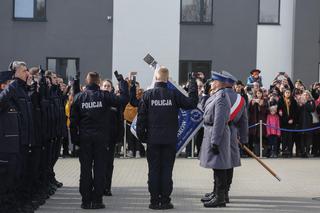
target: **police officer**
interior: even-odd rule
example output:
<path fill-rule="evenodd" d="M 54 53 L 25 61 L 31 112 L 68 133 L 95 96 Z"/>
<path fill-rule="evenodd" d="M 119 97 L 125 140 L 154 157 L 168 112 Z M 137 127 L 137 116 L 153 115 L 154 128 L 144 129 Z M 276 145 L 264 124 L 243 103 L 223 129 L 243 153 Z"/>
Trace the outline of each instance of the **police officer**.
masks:
<path fill-rule="evenodd" d="M 6 108 L 0 108 L 0 181 L 0 212 L 17 212 L 15 191 L 17 182 L 18 174 L 19 145 L 19 136 L 18 115 L 17 110 L 11 105 Z M 12 79 L 12 71 L 2 71 L 0 74 L 0 93 L 5 89 L 8 84 L 9 80 Z"/>
<path fill-rule="evenodd" d="M 240 152 L 239 148 L 238 139 L 241 144 L 247 144 L 248 140 L 248 119 L 246 107 L 246 102 L 244 98 L 233 90 L 233 86 L 237 80 L 233 75 L 226 71 L 221 72 L 227 79 L 225 82 L 225 94 L 229 97 L 231 105 L 230 117 L 228 122 L 230 129 L 231 134 L 230 138 L 231 154 L 231 158 L 232 168 L 230 169 L 227 170 L 227 183 L 225 197 L 226 203 L 229 203 L 229 192 L 233 177 L 234 167 L 238 167 L 241 166 L 240 157 Z M 216 195 L 215 191 L 207 194 L 202 200 L 204 203 L 210 200 Z"/>
<path fill-rule="evenodd" d="M 226 207 L 225 194 L 227 183 L 227 169 L 232 169 L 230 143 L 230 129 L 228 124 L 231 105 L 229 99 L 224 90 L 224 83 L 228 80 L 222 73 L 212 72 L 212 78 L 211 88 L 213 92 L 212 96 L 208 98 L 205 104 L 204 115 L 204 137 L 200 153 L 200 166 L 213 169 L 214 173 L 214 180 L 216 187 L 216 195 L 209 201 L 204 203 L 204 207 Z"/>
<path fill-rule="evenodd" d="M 28 166 L 31 174 L 32 194 L 32 203 L 36 208 L 45 203 L 45 197 L 40 195 L 40 185 L 41 187 L 40 178 L 40 167 L 42 151 L 42 132 L 41 111 L 41 102 L 38 83 L 39 77 L 39 68 L 33 66 L 29 71 L 30 76 L 28 82 L 30 83 L 29 90 L 28 94 L 31 100 L 32 106 L 32 112 L 34 124 L 34 128 L 32 130 L 34 134 L 34 144 L 30 147 L 31 159 Z"/>
<path fill-rule="evenodd" d="M 20 113 L 18 113 L 19 121 L 20 157 L 21 169 L 21 173 L 17 191 L 19 206 L 26 212 L 34 212 L 34 208 L 31 202 L 31 176 L 30 171 L 28 167 L 30 160 L 30 147 L 34 144 L 33 124 L 32 105 L 31 100 L 27 92 L 27 86 L 26 82 L 29 76 L 29 72 L 25 62 L 15 61 L 10 64 L 10 69 L 13 73 L 14 79 L 0 94 L 0 110 L 6 110 L 10 107 L 12 107 Z"/>
<path fill-rule="evenodd" d="M 144 94 L 139 104 L 137 122 L 137 134 L 140 140 L 147 143 L 147 159 L 149 168 L 148 181 L 148 188 L 151 196 L 149 208 L 152 209 L 170 209 L 174 207 L 170 197 L 173 188 L 172 175 L 176 152 L 178 124 L 178 112 L 179 108 L 188 109 L 196 108 L 198 101 L 197 86 L 194 79 L 192 79 L 189 85 L 189 97 L 185 96 L 176 90 L 172 90 L 168 89 L 168 84 L 169 70 L 165 67 L 161 66 L 156 72 L 156 81 L 153 89 L 147 90 Z"/>
<path fill-rule="evenodd" d="M 80 182 L 80 191 L 82 198 L 82 203 L 81 208 L 86 209 L 97 209 L 106 208 L 102 201 L 102 198 L 106 183 L 106 165 L 108 150 L 108 145 L 111 136 L 110 131 L 111 129 L 108 116 L 110 106 L 118 107 L 127 104 L 129 100 L 128 93 L 128 84 L 123 79 L 122 75 L 118 75 L 117 79 L 120 81 L 120 96 L 104 91 L 101 91 L 99 86 L 100 82 L 99 74 L 95 72 L 89 72 L 86 78 L 87 85 L 85 90 L 75 96 L 74 101 L 71 107 L 70 124 L 70 129 L 72 141 L 80 144 L 80 163 L 81 167 Z M 92 176 L 92 168 L 94 174 Z"/>
<path fill-rule="evenodd" d="M 106 169 L 106 186 L 104 191 L 104 195 L 107 196 L 112 196 L 111 187 L 112 183 L 112 179 L 114 167 L 115 148 L 116 144 L 120 141 L 122 136 L 124 132 L 123 123 L 123 111 L 125 107 L 126 106 L 123 106 L 119 107 L 110 107 L 109 110 L 109 115 L 108 113 L 107 118 L 109 121 L 109 125 L 111 128 L 111 135 L 107 150 L 108 152 L 107 156 Z M 114 88 L 111 80 L 107 79 L 103 81 L 101 86 L 101 90 L 106 91 L 112 94 L 114 93 Z"/>
<path fill-rule="evenodd" d="M 47 71 L 46 74 L 49 77 L 51 85 L 50 90 L 50 101 L 52 117 L 52 138 L 50 146 L 51 151 L 52 150 L 50 158 L 49 179 L 50 183 L 54 186 L 53 187 L 55 191 L 57 186 L 58 189 L 64 185 L 61 182 L 57 181 L 55 177 L 54 167 L 59 157 L 61 148 L 61 145 L 63 137 L 63 125 L 65 124 L 66 120 L 65 120 L 63 115 L 64 111 L 62 108 L 63 105 L 62 100 L 60 88 L 59 88 L 57 75 L 55 72 L 51 71 Z"/>

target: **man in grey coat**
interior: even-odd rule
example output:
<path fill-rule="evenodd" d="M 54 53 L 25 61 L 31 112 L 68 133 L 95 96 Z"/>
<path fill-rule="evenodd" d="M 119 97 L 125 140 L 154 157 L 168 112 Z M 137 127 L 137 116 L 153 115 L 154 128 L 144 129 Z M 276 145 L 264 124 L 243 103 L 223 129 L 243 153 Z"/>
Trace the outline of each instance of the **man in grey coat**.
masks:
<path fill-rule="evenodd" d="M 204 203 L 205 207 L 226 207 L 225 194 L 227 183 L 227 169 L 232 169 L 230 140 L 230 129 L 228 124 L 231 105 L 229 98 L 225 93 L 224 88 L 224 83 L 229 79 L 221 73 L 213 72 L 212 77 L 211 89 L 213 90 L 213 94 L 206 102 L 204 106 L 204 136 L 200 153 L 200 166 L 207 168 L 213 169 L 214 173 L 214 181 L 216 185 L 216 195 L 209 201 Z"/>
<path fill-rule="evenodd" d="M 243 97 L 239 94 L 234 91 L 232 87 L 237 80 L 235 77 L 226 71 L 222 71 L 222 74 L 228 78 L 225 83 L 225 94 L 229 97 L 231 105 L 230 115 L 229 122 L 228 122 L 231 134 L 230 138 L 231 158 L 231 162 L 232 168 L 227 170 L 227 184 L 226 188 L 225 197 L 226 203 L 229 203 L 229 192 L 233 177 L 234 167 L 238 167 L 241 166 L 240 157 L 240 152 L 239 147 L 238 140 L 243 144 L 248 144 L 248 119 L 246 107 L 246 103 Z M 208 193 L 200 200 L 203 202 L 207 202 L 213 198 L 216 194 L 214 186 L 214 190 L 210 193 Z"/>

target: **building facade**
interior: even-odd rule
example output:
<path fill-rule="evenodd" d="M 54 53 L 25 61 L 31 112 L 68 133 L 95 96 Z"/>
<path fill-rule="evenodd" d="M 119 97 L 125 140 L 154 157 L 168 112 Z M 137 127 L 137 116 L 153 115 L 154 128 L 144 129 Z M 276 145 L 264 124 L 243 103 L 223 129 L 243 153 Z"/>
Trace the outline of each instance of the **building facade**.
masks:
<path fill-rule="evenodd" d="M 24 60 L 31 66 L 41 65 L 48 69 L 55 70 L 67 80 L 73 77 L 78 70 L 81 74 L 82 80 L 87 72 L 92 70 L 100 72 L 103 78 L 112 78 L 112 71 L 117 70 L 125 75 L 132 71 L 138 72 L 137 80 L 145 87 L 149 85 L 153 76 L 153 72 L 142 60 L 147 53 L 153 55 L 158 62 L 169 68 L 172 79 L 182 84 L 186 82 L 188 72 L 204 72 L 208 78 L 211 70 L 228 70 L 241 80 L 245 80 L 253 68 L 261 68 L 265 86 L 270 84 L 277 72 L 286 72 L 295 79 L 300 79 L 309 84 L 319 79 L 320 65 L 320 0 L 160 0 L 141 0 L 137 1 L 129 0 L 93 0 L 89 1 L 83 0 L 2 0 L 0 4 L 0 69 L 6 69 L 9 63 L 15 59 Z"/>

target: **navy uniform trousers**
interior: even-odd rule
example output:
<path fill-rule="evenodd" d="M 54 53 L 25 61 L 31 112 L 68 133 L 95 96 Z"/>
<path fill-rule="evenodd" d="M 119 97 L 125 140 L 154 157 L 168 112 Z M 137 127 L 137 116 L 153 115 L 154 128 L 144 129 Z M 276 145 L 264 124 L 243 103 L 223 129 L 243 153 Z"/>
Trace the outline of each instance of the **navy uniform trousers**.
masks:
<path fill-rule="evenodd" d="M 175 160 L 176 150 L 176 144 L 148 144 L 147 149 L 147 158 L 149 169 L 148 180 L 148 188 L 151 195 L 151 203 L 155 204 L 159 202 L 164 203 L 169 203 L 171 194 L 173 189 L 172 172 Z"/>

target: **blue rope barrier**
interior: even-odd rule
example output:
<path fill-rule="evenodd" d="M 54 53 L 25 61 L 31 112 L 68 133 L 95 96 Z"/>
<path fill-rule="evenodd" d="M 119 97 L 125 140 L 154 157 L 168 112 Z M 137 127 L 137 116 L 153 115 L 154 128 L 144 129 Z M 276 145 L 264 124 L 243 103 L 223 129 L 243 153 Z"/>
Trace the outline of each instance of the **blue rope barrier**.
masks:
<path fill-rule="evenodd" d="M 320 126 L 306 129 L 302 129 L 296 130 L 292 129 L 280 128 L 274 127 L 276 126 L 269 125 L 265 123 L 262 124 L 265 125 L 267 127 L 278 130 L 289 132 L 304 132 L 313 131 L 319 129 L 320 129 Z"/>
<path fill-rule="evenodd" d="M 259 123 L 255 123 L 257 124 L 254 124 L 248 127 L 248 128 L 252 128 L 259 125 Z"/>

